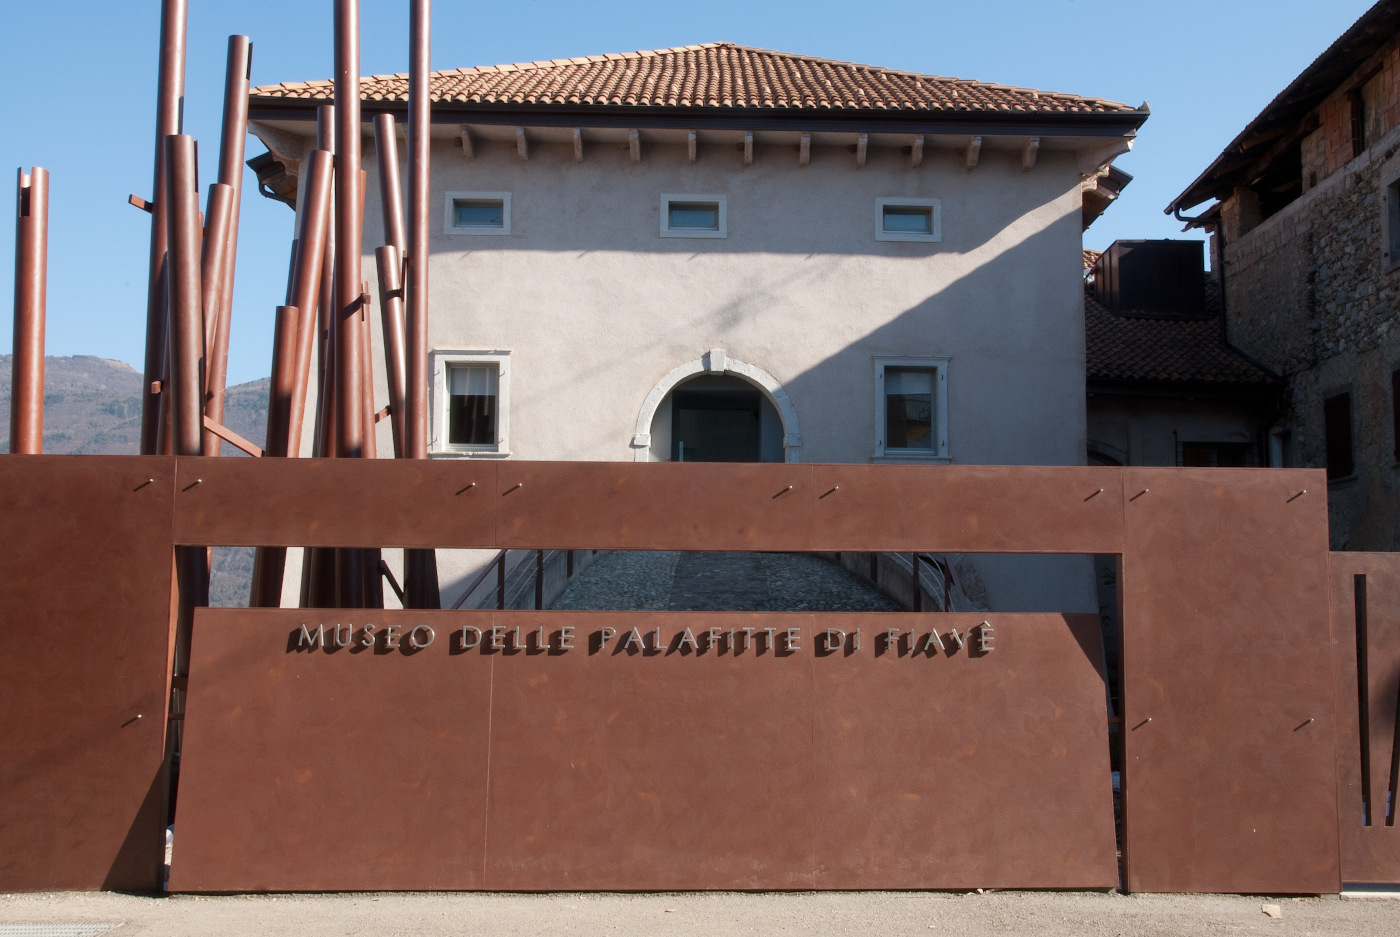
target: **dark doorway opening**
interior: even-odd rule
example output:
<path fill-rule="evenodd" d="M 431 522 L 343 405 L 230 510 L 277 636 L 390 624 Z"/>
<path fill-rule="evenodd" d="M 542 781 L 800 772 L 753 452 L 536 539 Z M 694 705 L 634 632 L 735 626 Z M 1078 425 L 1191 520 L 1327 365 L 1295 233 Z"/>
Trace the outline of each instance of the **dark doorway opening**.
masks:
<path fill-rule="evenodd" d="M 698 378 L 678 387 L 672 394 L 670 460 L 685 462 L 744 462 L 781 461 L 780 436 L 777 441 L 778 453 L 764 451 L 776 448 L 765 444 L 765 436 L 772 436 L 781 424 L 775 409 L 760 390 L 737 378 L 713 376 Z"/>

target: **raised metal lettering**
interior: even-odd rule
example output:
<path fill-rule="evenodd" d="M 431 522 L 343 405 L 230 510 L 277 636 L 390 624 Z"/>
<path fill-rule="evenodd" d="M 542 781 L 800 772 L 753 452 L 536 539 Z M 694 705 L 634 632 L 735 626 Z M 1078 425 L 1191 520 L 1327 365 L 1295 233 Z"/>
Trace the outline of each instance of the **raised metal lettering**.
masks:
<path fill-rule="evenodd" d="M 994 628 L 987 621 L 983 621 L 979 629 L 978 644 L 978 652 L 987 653 L 995 650 L 994 639 L 995 639 Z"/>
<path fill-rule="evenodd" d="M 790 652 L 801 650 L 800 643 L 801 633 L 800 628 L 793 627 L 786 630 L 785 639 L 785 643 L 786 649 Z"/>
<path fill-rule="evenodd" d="M 698 643 L 690 628 L 687 626 L 682 633 L 679 639 L 677 646 L 678 650 L 689 644 L 692 650 L 698 653 L 699 649 Z"/>
<path fill-rule="evenodd" d="M 957 649 L 962 649 L 964 645 L 964 636 L 959 634 L 956 628 L 950 629 L 949 636 L 950 640 L 955 644 Z"/>
<path fill-rule="evenodd" d="M 766 627 L 762 629 L 766 633 L 765 644 L 765 649 L 770 652 L 776 652 L 775 635 L 778 629 L 775 627 Z"/>
<path fill-rule="evenodd" d="M 314 637 L 307 624 L 302 624 L 298 641 L 298 647 L 310 646 L 311 647 L 325 647 L 324 625 L 319 625 Z"/>
<path fill-rule="evenodd" d="M 431 626 L 425 625 L 420 625 L 415 627 L 410 631 L 409 638 L 409 642 L 410 646 L 416 649 L 424 648 L 432 644 L 435 639 L 435 631 Z M 422 640 L 419 639 L 420 632 L 426 632 L 426 639 Z"/>
<path fill-rule="evenodd" d="M 609 626 L 603 626 L 600 630 L 599 635 L 600 639 L 599 646 L 600 650 L 605 649 L 607 641 L 616 636 L 616 630 Z"/>
<path fill-rule="evenodd" d="M 660 634 L 661 630 L 659 626 L 653 630 L 651 648 L 653 651 L 657 651 L 661 650 L 662 646 Z M 645 650 L 645 645 L 642 646 Z"/>
<path fill-rule="evenodd" d="M 334 638 L 335 644 L 341 647 L 345 647 L 351 644 L 353 637 L 353 626 L 342 626 L 338 624 L 335 627 Z M 341 635 L 342 627 L 344 628 L 344 640 L 341 640 Z"/>
<path fill-rule="evenodd" d="M 574 630 L 574 626 L 566 626 L 561 626 L 560 633 L 560 640 L 559 649 L 564 650 L 573 649 L 574 645 L 571 643 Z"/>
<path fill-rule="evenodd" d="M 931 645 L 936 645 L 939 651 L 942 652 L 946 650 L 941 638 L 935 630 L 926 635 L 925 640 L 924 651 L 927 652 Z"/>
<path fill-rule="evenodd" d="M 826 649 L 828 652 L 832 652 L 845 645 L 846 633 L 840 629 L 828 628 L 824 633 Z"/>
<path fill-rule="evenodd" d="M 634 641 L 638 649 L 645 650 L 645 643 L 641 634 L 637 628 L 633 627 L 623 639 L 621 645 L 623 650 L 629 650 Z"/>
<path fill-rule="evenodd" d="M 477 647 L 481 643 L 482 637 L 482 633 L 480 629 L 474 626 L 462 626 L 459 638 L 463 650 Z M 475 639 L 468 643 L 468 632 L 471 632 Z"/>
<path fill-rule="evenodd" d="M 542 624 L 537 629 L 535 641 L 537 651 L 547 651 L 549 648 L 549 639 Z"/>
<path fill-rule="evenodd" d="M 748 650 L 751 646 L 752 638 L 752 634 L 755 629 L 752 627 L 743 627 L 737 630 L 743 632 L 744 640 L 743 650 Z"/>
<path fill-rule="evenodd" d="M 489 648 L 493 650 L 505 650 L 504 642 L 508 629 L 503 626 L 492 625 L 490 632 Z"/>
<path fill-rule="evenodd" d="M 718 647 L 720 640 L 724 633 L 724 629 L 717 627 L 710 627 L 707 632 L 707 640 L 706 649 L 718 653 Z"/>
<path fill-rule="evenodd" d="M 893 651 L 897 653 L 899 637 L 903 630 L 899 628 L 887 628 L 884 634 L 884 651 Z"/>
<path fill-rule="evenodd" d="M 386 627 L 386 632 L 385 646 L 388 648 L 397 648 L 401 646 L 398 642 L 400 629 L 401 626 L 395 625 L 390 625 Z"/>
<path fill-rule="evenodd" d="M 361 645 L 367 647 L 375 644 L 376 638 L 374 634 L 376 625 L 371 624 L 365 625 L 361 640 Z"/>

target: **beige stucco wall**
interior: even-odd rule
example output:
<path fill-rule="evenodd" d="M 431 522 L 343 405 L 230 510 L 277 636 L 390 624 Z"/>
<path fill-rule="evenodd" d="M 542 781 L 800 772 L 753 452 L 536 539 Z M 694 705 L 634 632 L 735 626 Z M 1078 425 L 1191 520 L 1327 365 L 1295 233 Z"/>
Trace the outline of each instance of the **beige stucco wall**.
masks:
<path fill-rule="evenodd" d="M 771 375 L 789 396 L 801 426 L 801 461 L 870 461 L 875 445 L 874 355 L 949 356 L 949 456 L 959 463 L 1080 464 L 1084 449 L 1084 348 L 1080 293 L 1079 176 L 1072 153 L 1043 152 L 1034 170 L 1024 172 L 1017 152 L 984 150 L 980 167 L 969 172 L 960 151 L 931 149 L 918 170 L 896 149 L 872 149 L 864 169 L 844 147 L 816 147 L 806 168 L 789 147 L 759 148 L 750 167 L 733 147 L 701 147 L 697 162 L 689 165 L 684 147 L 648 146 L 634 165 L 625 146 L 592 146 L 578 164 L 570 147 L 533 145 L 527 162 L 504 144 L 478 144 L 472 162 L 444 142 L 434 147 L 430 341 L 433 348 L 511 351 L 510 455 L 522 459 L 630 460 L 637 419 L 646 396 L 666 373 L 716 348 Z M 510 236 L 441 235 L 446 191 L 508 191 L 513 195 Z M 935 244 L 875 241 L 875 199 L 892 196 L 942 199 L 942 242 Z M 719 194 L 728 197 L 727 239 L 660 238 L 661 193 Z M 374 172 L 367 195 L 366 246 L 383 242 Z"/>
<path fill-rule="evenodd" d="M 634 164 L 625 145 L 589 145 L 580 164 L 569 147 L 532 144 L 527 162 L 510 145 L 478 142 L 473 161 L 446 141 L 434 141 L 433 162 L 430 344 L 433 349 L 510 351 L 509 457 L 536 460 L 633 460 L 638 417 L 647 396 L 667 373 L 716 349 L 771 376 L 790 400 L 801 442 L 788 456 L 804 462 L 869 462 L 876 448 L 875 356 L 947 356 L 949 461 L 967 464 L 1083 464 L 1085 444 L 1080 172 L 1073 152 L 1042 150 L 1033 170 L 1024 171 L 1019 150 L 984 147 L 978 168 L 967 170 L 964 151 L 929 146 L 918 169 L 896 148 L 872 148 L 864 168 L 846 147 L 813 147 L 809 166 L 799 166 L 795 147 L 759 146 L 749 167 L 736 147 L 702 145 L 692 165 L 683 146 L 648 145 Z M 1079 558 L 1007 558 L 985 566 L 984 577 L 994 609 L 1096 610 L 1088 563 Z M 662 192 L 726 196 L 728 237 L 721 239 L 662 238 L 659 234 Z M 934 244 L 875 240 L 877 197 L 940 198 L 942 241 Z M 511 192 L 510 235 L 443 235 L 445 192 Z M 383 243 L 373 148 L 367 140 L 366 248 Z M 479 566 L 481 556 L 443 555 L 444 586 Z M 377 441 L 381 455 L 392 451 L 386 422 Z M 364 277 L 374 281 L 372 254 L 367 252 Z M 376 368 L 382 362 L 375 309 Z M 377 407 L 387 400 L 380 372 Z"/>

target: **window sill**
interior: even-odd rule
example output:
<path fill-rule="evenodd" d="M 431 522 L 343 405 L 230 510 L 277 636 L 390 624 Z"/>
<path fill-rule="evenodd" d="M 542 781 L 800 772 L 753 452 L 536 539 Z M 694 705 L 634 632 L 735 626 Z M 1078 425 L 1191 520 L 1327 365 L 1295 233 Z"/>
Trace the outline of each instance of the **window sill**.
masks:
<path fill-rule="evenodd" d="M 872 462 L 890 464 L 948 464 L 952 462 L 951 457 L 933 454 L 922 454 L 910 452 L 886 452 L 876 452 L 872 457 Z"/>
<path fill-rule="evenodd" d="M 507 459 L 512 454 L 507 450 L 451 449 L 453 450 L 437 450 L 429 453 L 429 459 Z"/>

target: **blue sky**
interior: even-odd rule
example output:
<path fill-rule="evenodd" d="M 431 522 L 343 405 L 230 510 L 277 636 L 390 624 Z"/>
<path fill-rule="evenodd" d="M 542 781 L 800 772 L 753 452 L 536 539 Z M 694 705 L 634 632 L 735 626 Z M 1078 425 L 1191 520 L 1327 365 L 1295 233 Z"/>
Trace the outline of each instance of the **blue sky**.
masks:
<path fill-rule="evenodd" d="M 1136 178 L 1118 202 L 1085 234 L 1085 246 L 1101 248 L 1116 239 L 1184 236 L 1162 210 L 1274 96 L 1370 6 L 1369 0 L 1136 0 L 1112 5 L 1084 0 L 1008 0 L 978 4 L 939 0 L 850 2 L 767 0 L 565 2 L 534 0 L 487 4 L 437 1 L 434 12 L 433 68 L 450 68 L 724 41 L 928 73 L 1104 97 L 1132 104 L 1149 101 L 1153 112 L 1132 152 L 1116 162 Z M 48 354 L 95 354 L 141 364 L 149 216 L 125 204 L 128 193 L 150 196 L 159 0 L 53 1 L 7 8 L 7 46 L 0 70 L 7 93 L 0 159 L 7 172 L 40 164 L 51 172 Z M 240 0 L 236 3 L 191 0 L 185 130 L 201 141 L 201 182 L 214 177 L 226 36 L 242 32 L 254 41 L 253 84 L 330 77 L 331 0 Z M 272 309 L 282 301 L 293 213 L 257 195 L 250 172 L 245 181 L 229 379 L 234 384 L 269 373 Z M 407 71 L 407 1 L 362 0 L 363 74 Z M 0 293 L 8 301 L 13 289 L 13 225 L 0 225 Z M 10 352 L 11 329 L 0 326 L 0 353 Z M 250 137 L 249 157 L 264 149 Z"/>

